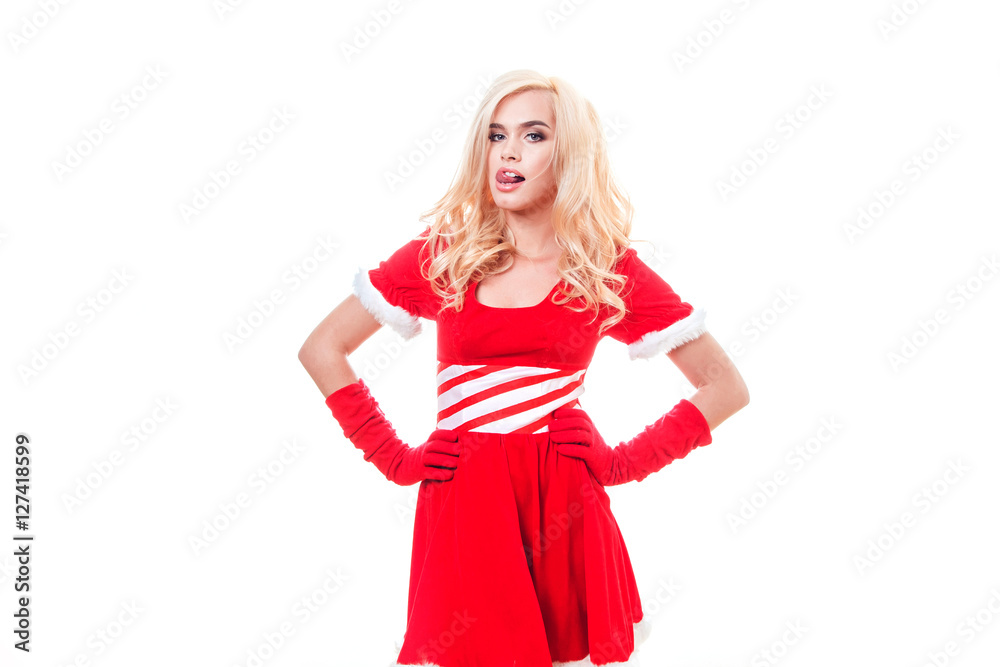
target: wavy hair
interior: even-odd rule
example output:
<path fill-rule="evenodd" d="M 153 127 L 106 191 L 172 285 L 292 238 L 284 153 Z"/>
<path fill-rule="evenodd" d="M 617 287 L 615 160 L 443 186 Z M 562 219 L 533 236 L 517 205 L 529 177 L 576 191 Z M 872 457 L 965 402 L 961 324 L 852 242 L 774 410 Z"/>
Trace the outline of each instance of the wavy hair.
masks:
<path fill-rule="evenodd" d="M 555 238 L 562 251 L 558 264 L 560 287 L 551 297 L 559 306 L 581 298 L 584 304 L 570 308 L 579 313 L 593 308 L 595 320 L 601 305 L 608 305 L 613 313 L 601 323 L 600 333 L 625 317 L 625 303 L 619 295 L 626 278 L 612 271 L 628 247 L 634 207 L 613 179 L 603 127 L 594 106 L 565 81 L 522 68 L 500 75 L 489 87 L 474 116 L 458 168 L 447 193 L 419 219 L 431 227 L 428 239 L 431 260 L 422 270 L 446 308 L 462 309 L 467 285 L 508 269 L 514 261 L 515 248 L 513 236 L 505 221 L 504 211 L 496 206 L 490 190 L 487 157 L 490 133 L 489 126 L 498 105 L 507 97 L 528 90 L 550 91 L 556 126 L 552 166 L 557 189 L 552 215 Z"/>

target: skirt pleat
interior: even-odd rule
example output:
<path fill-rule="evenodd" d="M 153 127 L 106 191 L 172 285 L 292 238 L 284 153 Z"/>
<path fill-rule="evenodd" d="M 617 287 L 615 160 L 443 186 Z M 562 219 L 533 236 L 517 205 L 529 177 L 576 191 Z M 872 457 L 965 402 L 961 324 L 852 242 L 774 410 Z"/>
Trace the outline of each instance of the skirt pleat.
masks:
<path fill-rule="evenodd" d="M 406 627 L 396 664 L 444 667 L 581 667 L 593 665 L 636 665 L 635 647 L 648 636 L 649 627 L 643 613 L 628 553 L 606 493 L 582 460 L 559 454 L 547 434 L 496 434 L 464 431 L 459 434 L 461 449 L 457 468 L 452 481 L 421 481 L 416 505 Z"/>

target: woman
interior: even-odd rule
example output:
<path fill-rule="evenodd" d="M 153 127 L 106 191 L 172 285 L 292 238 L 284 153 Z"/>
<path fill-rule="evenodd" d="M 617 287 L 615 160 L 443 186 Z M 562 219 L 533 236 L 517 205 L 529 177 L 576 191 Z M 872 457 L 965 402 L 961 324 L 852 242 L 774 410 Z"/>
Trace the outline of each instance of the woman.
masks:
<path fill-rule="evenodd" d="M 711 430 L 748 403 L 748 390 L 725 352 L 704 327 L 704 312 L 687 304 L 629 248 L 632 208 L 611 177 L 603 130 L 593 106 L 562 80 L 519 69 L 497 78 L 479 106 L 466 143 L 460 168 L 450 190 L 425 217 L 430 225 L 375 269 L 358 271 L 352 293 L 309 336 L 298 355 L 346 435 L 389 480 L 404 485 L 420 482 L 414 528 L 406 631 L 396 665 L 532 667 L 635 664 L 632 653 L 648 632 L 629 557 L 603 487 L 641 479 L 711 440 Z M 698 390 L 630 441 L 609 447 L 579 405 L 584 376 L 599 340 L 606 335 L 626 344 L 633 360 L 666 353 Z M 347 356 L 385 323 L 408 339 L 420 332 L 420 317 L 436 321 L 438 336 L 438 427 L 422 445 L 403 445 L 363 381 L 354 375 Z"/>

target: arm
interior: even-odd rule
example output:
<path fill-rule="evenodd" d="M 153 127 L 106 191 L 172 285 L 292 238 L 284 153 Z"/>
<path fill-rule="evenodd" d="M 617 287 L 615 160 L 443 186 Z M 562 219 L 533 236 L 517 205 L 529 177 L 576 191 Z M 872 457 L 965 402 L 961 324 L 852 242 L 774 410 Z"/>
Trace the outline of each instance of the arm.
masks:
<path fill-rule="evenodd" d="M 555 418 L 549 425 L 550 437 L 561 453 L 583 459 L 599 482 L 605 486 L 621 484 L 634 480 L 640 481 L 677 459 L 685 457 L 692 449 L 712 443 L 711 430 L 749 403 L 749 394 L 742 378 L 720 345 L 708 332 L 673 349 L 667 355 L 697 389 L 690 399 L 681 399 L 671 410 L 632 439 L 610 448 L 600 436 L 583 410 L 560 407 L 554 411 Z"/>
<path fill-rule="evenodd" d="M 326 399 L 326 403 L 343 430 L 344 434 L 387 479 L 399 485 L 410 485 L 423 480 L 449 481 L 454 474 L 459 454 L 457 436 L 451 432 L 435 430 L 424 444 L 411 448 L 401 441 L 362 380 L 357 379 L 348 361 L 348 355 L 353 352 L 382 326 L 353 293 L 343 301 L 319 324 L 302 345 L 297 356 Z"/>
<path fill-rule="evenodd" d="M 337 390 L 358 381 L 348 361 L 348 355 L 353 352 L 382 326 L 363 306 L 355 295 L 351 294 L 338 305 L 310 334 L 299 351 L 298 358 L 325 398 Z"/>
<path fill-rule="evenodd" d="M 742 377 L 722 347 L 710 333 L 706 332 L 695 339 L 683 344 L 667 353 L 667 357 L 676 365 L 697 390 L 688 400 L 697 407 L 713 430 L 724 421 L 749 403 L 749 393 Z"/>

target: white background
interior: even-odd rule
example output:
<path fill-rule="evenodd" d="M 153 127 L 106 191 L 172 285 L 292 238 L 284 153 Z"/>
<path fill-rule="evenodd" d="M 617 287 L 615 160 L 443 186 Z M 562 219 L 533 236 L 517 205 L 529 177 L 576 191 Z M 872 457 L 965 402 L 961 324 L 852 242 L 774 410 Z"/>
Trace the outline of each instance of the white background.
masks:
<path fill-rule="evenodd" d="M 637 209 L 633 235 L 641 255 L 689 302 L 708 311 L 707 328 L 731 353 L 751 392 L 751 404 L 714 431 L 714 443 L 642 482 L 609 489 L 654 632 L 637 653 L 644 665 L 766 665 L 765 649 L 783 665 L 924 665 L 934 653 L 947 665 L 994 665 L 1000 650 L 999 458 L 995 428 L 998 306 L 996 185 L 1000 6 L 990 2 L 700 2 L 468 3 L 432 1 L 347 3 L 247 1 L 220 12 L 221 2 L 15 2 L 3 7 L 0 270 L 3 341 L 0 590 L 4 665 L 246 665 L 284 621 L 295 631 L 263 665 L 387 665 L 404 627 L 415 487 L 392 486 L 346 441 L 295 355 L 312 328 L 348 294 L 354 271 L 384 258 L 423 228 L 417 217 L 443 195 L 455 171 L 472 110 L 492 77 L 521 66 L 567 80 L 595 104 L 607 126 L 614 167 Z M 630 363 L 623 345 L 609 339 L 598 348 L 582 401 L 609 442 L 630 438 L 691 390 L 667 357 Z M 350 358 L 406 442 L 418 443 L 433 429 L 435 329 L 428 321 L 409 345 L 385 327 Z M 14 437 L 31 437 L 31 656 L 14 650 Z M 241 169 L 195 216 L 181 214 L 232 159 Z M 292 440 L 300 450 L 265 487 L 252 481 Z M 243 492 L 251 501 L 228 523 L 221 512 Z M 325 600 L 307 619 L 294 612 L 301 597 Z M 281 299 L 264 318 L 251 315 L 276 289 Z M 256 324 L 238 345 L 226 341 L 248 317 Z M 403 163 L 418 164 L 392 187 L 385 178 Z M 352 55 L 344 51 L 366 28 L 375 35 Z M 767 145 L 778 146 L 758 168 L 746 160 Z M 726 197 L 719 190 L 742 169 L 749 175 Z M 860 207 L 878 213 L 852 235 Z M 293 118 L 269 136 L 276 109 Z M 264 143 L 251 160 L 245 142 L 258 134 Z M 68 171 L 58 167 L 73 151 L 86 154 Z M 312 269 L 303 282 L 289 280 L 293 267 Z M 319 239 L 338 245 L 331 257 L 318 249 Z M 809 446 L 810 459 L 798 466 L 794 451 Z M 87 299 L 103 301 L 91 318 Z"/>

